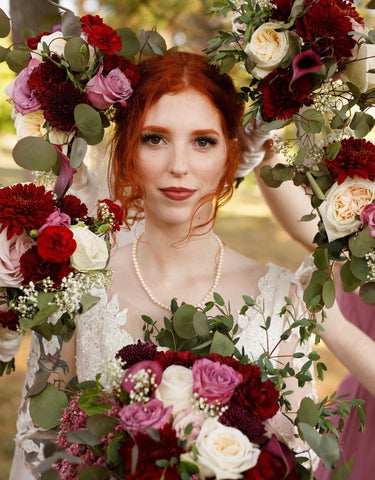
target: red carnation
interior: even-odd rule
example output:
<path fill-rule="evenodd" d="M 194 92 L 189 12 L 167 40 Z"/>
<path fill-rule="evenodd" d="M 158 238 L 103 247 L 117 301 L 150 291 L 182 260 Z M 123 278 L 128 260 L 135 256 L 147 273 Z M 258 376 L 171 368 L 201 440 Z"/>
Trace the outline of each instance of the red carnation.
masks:
<path fill-rule="evenodd" d="M 6 311 L 0 311 L 0 325 L 5 328 L 7 328 L 12 331 L 16 331 L 19 324 L 19 317 L 15 311 L 11 309 L 10 309 Z"/>
<path fill-rule="evenodd" d="M 276 414 L 279 409 L 278 403 L 279 393 L 274 384 L 271 380 L 262 381 L 261 376 L 261 372 L 258 366 L 249 364 L 247 365 L 241 365 L 240 371 L 244 378 L 243 382 L 236 388 L 234 395 L 234 399 L 243 407 L 250 410 L 255 415 L 262 420 L 270 418 Z"/>
<path fill-rule="evenodd" d="M 345 0 L 308 0 L 305 5 L 306 10 L 304 15 L 298 18 L 295 23 L 297 33 L 303 39 L 306 46 L 308 46 L 317 53 L 320 57 L 332 56 L 339 62 L 344 58 L 351 57 L 351 52 L 356 43 L 355 39 L 349 33 L 355 29 L 355 21 L 363 26 L 363 19 L 361 18 L 353 5 Z"/>
<path fill-rule="evenodd" d="M 70 272 L 74 271 L 69 265 L 68 263 L 51 263 L 41 257 L 38 252 L 37 246 L 33 246 L 22 255 L 20 259 L 20 270 L 24 278 L 25 285 L 32 281 L 37 285 L 42 280 L 47 277 L 50 277 L 54 283 L 56 289 L 60 288 L 62 279 L 68 276 Z"/>
<path fill-rule="evenodd" d="M 112 69 L 119 68 L 125 75 L 130 82 L 133 88 L 135 86 L 139 83 L 140 76 L 137 68 L 135 64 L 126 59 L 122 56 L 118 55 L 108 55 L 108 54 L 103 57 L 102 65 L 103 69 L 102 73 L 105 77 Z"/>
<path fill-rule="evenodd" d="M 101 203 L 107 205 L 109 212 L 112 216 L 111 223 L 114 229 L 118 231 L 120 230 L 120 225 L 124 224 L 123 223 L 123 211 L 119 205 L 108 199 L 104 199 L 99 201 L 98 210 L 98 218 L 103 221 L 107 221 L 107 219 L 104 220 L 103 215 L 103 213 L 100 207 Z"/>
<path fill-rule="evenodd" d="M 19 235 L 23 234 L 25 228 L 28 233 L 33 229 L 38 229 L 45 223 L 46 218 L 56 209 L 52 191 L 47 192 L 43 186 L 38 187 L 31 183 L 26 185 L 18 184 L 5 187 L 0 190 L 0 233 L 8 226 L 7 235 L 8 241 L 14 234 Z"/>
<path fill-rule="evenodd" d="M 262 115 L 268 120 L 279 119 L 288 119 L 298 112 L 303 105 L 307 106 L 313 104 L 310 96 L 313 86 L 312 80 L 307 76 L 303 76 L 290 85 L 292 78 L 292 71 L 280 69 L 277 69 L 266 76 L 259 85 L 259 89 L 262 93 L 262 105 L 260 110 Z"/>
<path fill-rule="evenodd" d="M 176 352 L 169 350 L 165 352 L 157 352 L 155 356 L 154 360 L 160 363 L 164 371 L 168 366 L 173 365 L 181 365 L 187 368 L 191 368 L 193 365 L 197 357 L 193 353 L 189 351 L 183 352 Z"/>
<path fill-rule="evenodd" d="M 97 15 L 94 16 L 90 15 L 86 15 L 80 19 L 83 31 L 88 35 L 87 39 L 90 44 L 97 47 L 106 53 L 113 55 L 115 51 L 121 50 L 122 46 L 121 37 L 117 35 L 115 30 L 103 22 L 102 18 Z"/>
<path fill-rule="evenodd" d="M 50 32 L 43 32 L 38 35 L 33 37 L 29 37 L 26 42 L 29 49 L 34 50 L 36 50 L 39 42 L 42 37 L 50 34 Z"/>
<path fill-rule="evenodd" d="M 348 139 L 343 139 L 341 142 L 341 147 L 335 158 L 332 161 L 324 160 L 334 177 L 337 178 L 338 184 L 340 184 L 348 177 L 353 178 L 357 176 L 364 179 L 375 180 L 375 145 L 371 142 L 364 139 L 356 139 L 352 137 Z"/>
<path fill-rule="evenodd" d="M 100 16 L 88 14 L 80 18 L 81 25 L 84 32 L 89 33 L 93 26 L 98 25 L 100 26 L 104 24 L 103 20 Z"/>
<path fill-rule="evenodd" d="M 245 472 L 243 479 L 246 480 L 296 480 L 297 478 L 296 473 L 294 469 L 286 476 L 286 466 L 282 459 L 274 456 L 267 452 L 261 450 L 256 466 Z"/>
<path fill-rule="evenodd" d="M 37 240 L 37 247 L 39 255 L 44 259 L 52 263 L 62 263 L 67 262 L 76 249 L 76 242 L 73 237 L 73 232 L 68 228 L 64 226 L 47 226 L 40 234 Z"/>
<path fill-rule="evenodd" d="M 75 221 L 85 219 L 83 218 L 87 216 L 88 212 L 87 206 L 77 197 L 74 195 L 66 195 L 60 199 L 59 207 L 62 212 L 70 216 L 73 224 Z"/>

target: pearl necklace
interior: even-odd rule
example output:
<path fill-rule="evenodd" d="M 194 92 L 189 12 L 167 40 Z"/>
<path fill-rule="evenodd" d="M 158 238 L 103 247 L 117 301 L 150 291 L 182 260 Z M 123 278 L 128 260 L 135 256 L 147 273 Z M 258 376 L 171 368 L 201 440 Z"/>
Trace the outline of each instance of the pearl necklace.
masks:
<path fill-rule="evenodd" d="M 143 289 L 146 293 L 151 301 L 158 306 L 165 310 L 170 311 L 170 307 L 156 299 L 150 289 L 146 284 L 141 274 L 137 258 L 137 251 L 139 242 L 142 236 L 141 233 L 134 241 L 132 247 L 132 260 L 136 275 Z M 213 294 L 217 286 L 221 276 L 222 270 L 224 251 L 224 246 L 220 238 L 215 234 L 214 236 L 217 242 L 218 246 L 219 259 L 218 260 L 216 270 L 216 274 L 212 286 L 204 297 L 196 306 L 197 307 L 204 308 L 205 304 Z"/>

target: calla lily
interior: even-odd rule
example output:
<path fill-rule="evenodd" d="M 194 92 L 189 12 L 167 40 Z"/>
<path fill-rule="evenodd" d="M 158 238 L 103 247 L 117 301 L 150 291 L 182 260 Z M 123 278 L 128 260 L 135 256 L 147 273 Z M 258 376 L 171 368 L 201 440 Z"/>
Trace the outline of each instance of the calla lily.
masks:
<path fill-rule="evenodd" d="M 295 82 L 296 80 L 305 75 L 320 70 L 323 65 L 322 61 L 320 58 L 313 50 L 309 49 L 297 55 L 294 59 L 292 63 L 293 75 L 291 83 Z"/>
<path fill-rule="evenodd" d="M 60 167 L 58 177 L 54 189 L 55 193 L 60 199 L 66 192 L 72 184 L 73 180 L 73 175 L 78 171 L 71 166 L 69 157 L 66 156 L 62 151 L 61 147 L 58 145 L 54 145 L 59 154 L 60 160 Z"/>

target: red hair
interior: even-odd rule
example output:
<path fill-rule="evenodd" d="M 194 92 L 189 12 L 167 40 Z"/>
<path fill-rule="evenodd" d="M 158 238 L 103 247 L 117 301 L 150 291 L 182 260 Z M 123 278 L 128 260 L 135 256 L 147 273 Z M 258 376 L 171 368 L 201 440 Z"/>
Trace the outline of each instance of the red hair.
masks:
<path fill-rule="evenodd" d="M 149 108 L 159 100 L 163 95 L 176 93 L 188 89 L 193 89 L 204 95 L 209 99 L 220 115 L 223 132 L 227 143 L 227 159 L 226 166 L 216 192 L 208 197 L 201 200 L 197 206 L 197 211 L 203 203 L 213 200 L 214 208 L 212 217 L 207 223 L 211 223 L 216 217 L 218 208 L 227 202 L 233 194 L 233 180 L 237 167 L 240 155 L 240 148 L 237 136 L 241 123 L 243 108 L 231 79 L 228 75 L 220 73 L 217 67 L 208 64 L 206 56 L 183 52 L 174 52 L 163 56 L 153 56 L 141 62 L 138 67 L 140 75 L 140 82 L 126 107 L 118 107 L 115 114 L 115 127 L 111 149 L 111 155 L 109 167 L 110 190 L 114 199 L 119 201 L 124 211 L 125 221 L 128 227 L 143 216 L 142 200 L 144 193 L 142 180 L 137 173 L 137 155 L 141 131 Z"/>

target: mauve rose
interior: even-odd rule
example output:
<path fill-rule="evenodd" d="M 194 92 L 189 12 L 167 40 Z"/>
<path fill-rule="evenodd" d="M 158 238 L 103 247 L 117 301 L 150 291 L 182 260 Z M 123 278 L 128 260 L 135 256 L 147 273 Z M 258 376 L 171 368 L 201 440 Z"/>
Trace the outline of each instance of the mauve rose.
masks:
<path fill-rule="evenodd" d="M 19 235 L 13 235 L 8 241 L 7 236 L 7 229 L 4 229 L 0 234 L 0 285 L 14 288 L 18 287 L 22 284 L 23 278 L 22 274 L 20 272 L 20 258 L 26 250 L 27 251 L 36 242 L 25 234 Z"/>
<path fill-rule="evenodd" d="M 360 216 L 361 220 L 361 227 L 363 227 L 365 223 L 367 223 L 370 231 L 371 236 L 375 238 L 375 203 L 368 204 L 362 211 Z"/>
<path fill-rule="evenodd" d="M 206 398 L 209 402 L 213 402 L 217 401 L 221 403 L 227 403 L 232 396 L 236 387 L 243 381 L 243 377 L 241 373 L 237 372 L 230 366 L 203 358 L 196 360 L 193 366 L 193 378 L 194 382 L 193 389 L 198 396 Z"/>
<path fill-rule="evenodd" d="M 99 109 L 105 109 L 116 103 L 120 103 L 122 106 L 126 106 L 126 101 L 133 93 L 130 82 L 122 71 L 118 67 L 110 71 L 107 76 L 103 76 L 102 73 L 103 67 L 101 66 L 97 74 L 87 83 L 86 92 L 90 102 L 95 107 Z"/>
<path fill-rule="evenodd" d="M 159 429 L 169 422 L 172 412 L 172 406 L 165 408 L 162 402 L 156 398 L 144 404 L 140 402 L 132 403 L 123 407 L 119 412 L 119 416 L 125 428 L 130 431 L 145 431 L 149 428 Z"/>
<path fill-rule="evenodd" d="M 39 235 L 47 226 L 64 226 L 68 228 L 70 228 L 71 224 L 71 221 L 70 216 L 62 212 L 61 213 L 59 208 L 57 210 L 50 214 L 47 218 L 45 223 L 38 231 Z"/>
<path fill-rule="evenodd" d="M 150 360 L 145 360 L 139 362 L 135 364 L 127 370 L 123 378 L 122 387 L 125 391 L 130 393 L 134 388 L 134 377 L 138 372 L 142 370 L 148 372 L 150 376 L 154 376 L 154 384 L 156 388 L 160 384 L 162 377 L 162 369 L 161 365 L 157 362 Z"/>
<path fill-rule="evenodd" d="M 41 105 L 38 99 L 34 96 L 34 92 L 29 88 L 28 83 L 29 78 L 31 73 L 40 63 L 37 59 L 31 59 L 27 67 L 22 70 L 17 76 L 13 83 L 12 88 L 11 96 L 14 102 L 14 105 L 17 111 L 23 114 L 29 113 L 37 110 L 41 108 Z"/>

